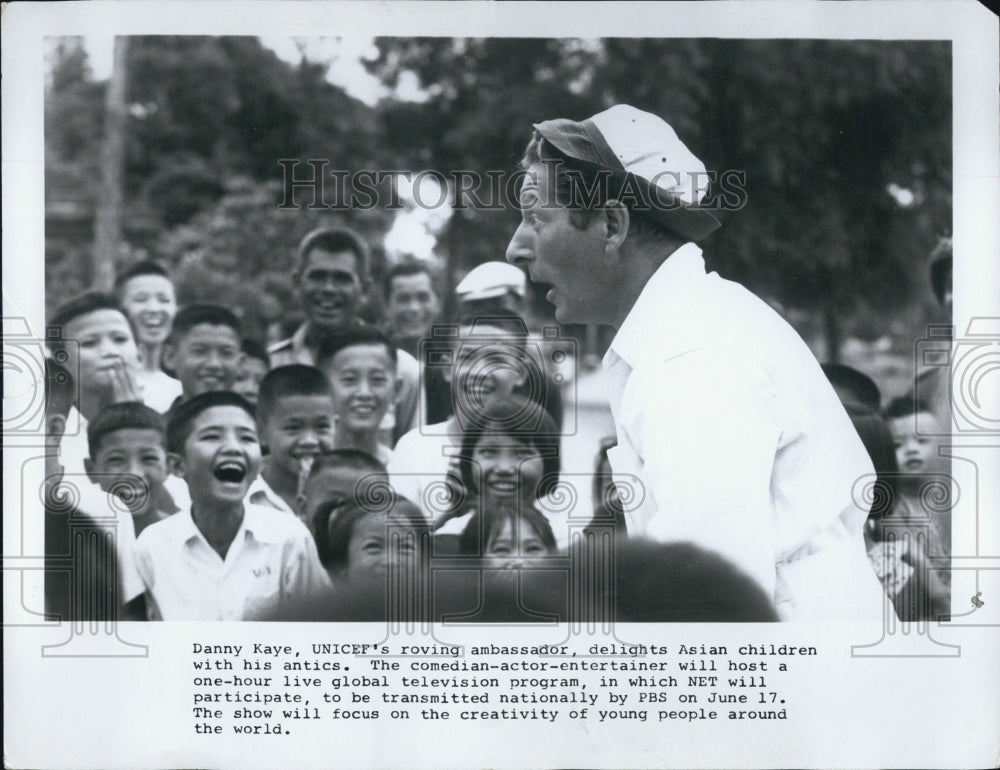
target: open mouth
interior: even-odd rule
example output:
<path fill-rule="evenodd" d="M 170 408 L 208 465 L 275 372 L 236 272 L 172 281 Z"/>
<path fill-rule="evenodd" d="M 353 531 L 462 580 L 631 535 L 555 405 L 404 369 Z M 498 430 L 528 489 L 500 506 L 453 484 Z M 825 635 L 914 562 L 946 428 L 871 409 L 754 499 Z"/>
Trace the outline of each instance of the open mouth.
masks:
<path fill-rule="evenodd" d="M 490 489 L 500 494 L 515 494 L 517 491 L 517 483 L 513 481 L 493 481 L 489 483 Z"/>
<path fill-rule="evenodd" d="M 238 484 L 245 480 L 247 473 L 247 468 L 241 463 L 234 461 L 226 461 L 216 466 L 213 473 L 216 479 L 225 483 L 231 483 Z"/>

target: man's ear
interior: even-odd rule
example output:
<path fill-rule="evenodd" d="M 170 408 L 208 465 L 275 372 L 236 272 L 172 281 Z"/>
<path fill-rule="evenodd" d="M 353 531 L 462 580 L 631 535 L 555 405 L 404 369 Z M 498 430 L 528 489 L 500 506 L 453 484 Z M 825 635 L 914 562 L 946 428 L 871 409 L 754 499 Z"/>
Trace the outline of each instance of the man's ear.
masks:
<path fill-rule="evenodd" d="M 398 376 L 393 380 L 393 390 L 391 403 L 395 405 L 398 403 L 398 399 L 402 389 L 403 383 L 402 377 Z"/>
<path fill-rule="evenodd" d="M 608 201 L 602 210 L 603 222 L 606 228 L 605 235 L 605 249 L 607 253 L 616 253 L 621 247 L 628 235 L 630 223 L 630 214 L 628 208 L 620 201 Z"/>
<path fill-rule="evenodd" d="M 90 457 L 86 457 L 83 461 L 85 471 L 88 477 L 93 483 L 97 484 L 99 482 L 95 477 L 95 470 L 93 462 Z"/>
<path fill-rule="evenodd" d="M 186 465 L 183 455 L 177 453 L 169 452 L 167 454 L 167 463 L 168 471 L 174 475 L 182 479 L 185 477 Z"/>

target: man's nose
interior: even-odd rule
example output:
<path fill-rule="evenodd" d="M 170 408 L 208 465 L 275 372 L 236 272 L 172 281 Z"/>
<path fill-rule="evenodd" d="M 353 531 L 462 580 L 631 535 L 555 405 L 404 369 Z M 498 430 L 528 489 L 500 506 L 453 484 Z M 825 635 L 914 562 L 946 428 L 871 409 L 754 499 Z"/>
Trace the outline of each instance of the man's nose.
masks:
<path fill-rule="evenodd" d="M 524 223 L 518 224 L 518 226 L 508 245 L 506 252 L 506 260 L 510 263 L 522 268 L 527 266 L 527 264 L 533 257 L 533 253 L 527 245 L 524 230 Z"/>

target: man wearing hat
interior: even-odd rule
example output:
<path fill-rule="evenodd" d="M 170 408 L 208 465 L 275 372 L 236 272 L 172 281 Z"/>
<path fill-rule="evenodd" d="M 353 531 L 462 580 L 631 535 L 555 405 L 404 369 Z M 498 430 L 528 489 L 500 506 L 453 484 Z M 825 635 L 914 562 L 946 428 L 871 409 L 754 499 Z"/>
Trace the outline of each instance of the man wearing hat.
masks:
<path fill-rule="evenodd" d="M 635 474 L 643 481 L 626 513 L 629 534 L 666 542 L 688 541 L 721 554 L 763 586 L 782 619 L 881 619 L 885 596 L 867 560 L 861 532 L 868 510 L 855 487 L 874 477 L 873 466 L 847 415 L 813 355 L 791 327 L 765 303 L 739 285 L 707 272 L 698 242 L 720 225 L 713 215 L 699 204 L 705 195 L 706 168 L 660 117 L 620 104 L 581 122 L 559 119 L 538 123 L 521 163 L 526 174 L 520 193 L 522 221 L 508 245 L 507 261 L 527 270 L 531 281 L 551 286 L 547 294 L 560 322 L 608 324 L 618 330 L 603 361 L 618 443 L 608 454 L 614 475 Z"/>

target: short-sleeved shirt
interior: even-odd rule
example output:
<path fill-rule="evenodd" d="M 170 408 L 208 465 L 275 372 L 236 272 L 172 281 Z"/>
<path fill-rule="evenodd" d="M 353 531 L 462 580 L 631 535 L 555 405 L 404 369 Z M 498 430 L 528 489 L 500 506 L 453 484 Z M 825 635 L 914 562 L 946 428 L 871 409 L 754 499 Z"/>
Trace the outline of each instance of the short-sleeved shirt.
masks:
<path fill-rule="evenodd" d="M 213 549 L 195 523 L 189 508 L 146 529 L 136 543 L 136 562 L 147 592 L 147 606 L 150 619 L 177 620 L 246 620 L 270 617 L 291 603 L 314 596 L 329 585 L 329 580 L 319 561 L 312 536 L 293 514 L 244 503 L 244 517 L 224 559 Z"/>

